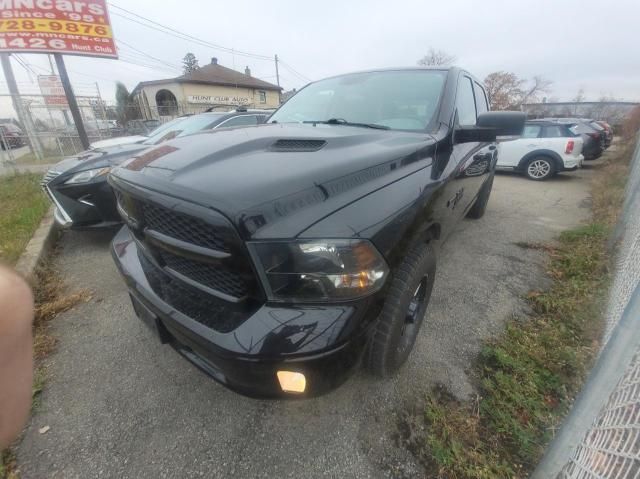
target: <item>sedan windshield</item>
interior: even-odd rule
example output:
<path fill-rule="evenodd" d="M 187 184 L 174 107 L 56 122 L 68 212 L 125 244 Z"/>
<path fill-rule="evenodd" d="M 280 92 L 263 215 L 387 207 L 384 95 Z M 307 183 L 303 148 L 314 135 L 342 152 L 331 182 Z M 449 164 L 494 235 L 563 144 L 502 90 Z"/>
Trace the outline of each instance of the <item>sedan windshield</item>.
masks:
<path fill-rule="evenodd" d="M 214 114 L 206 113 L 182 118 L 178 118 L 156 129 L 142 144 L 149 145 L 154 145 L 178 137 L 187 135 L 210 128 L 223 114 Z"/>
<path fill-rule="evenodd" d="M 152 129 L 149 133 L 143 136 L 151 137 L 157 135 L 163 131 L 168 130 L 174 127 L 178 123 L 183 121 L 188 117 L 184 116 L 183 117 L 179 117 L 162 124 L 158 125 L 157 127 Z"/>
<path fill-rule="evenodd" d="M 351 74 L 320 81 L 310 84 L 289 100 L 268 120 L 272 123 L 317 122 L 327 122 L 334 125 L 345 125 L 383 127 L 400 130 L 424 130 L 432 119 L 436 111 L 446 77 L 446 71 L 432 70 L 411 70 L 407 71 L 386 71 Z"/>

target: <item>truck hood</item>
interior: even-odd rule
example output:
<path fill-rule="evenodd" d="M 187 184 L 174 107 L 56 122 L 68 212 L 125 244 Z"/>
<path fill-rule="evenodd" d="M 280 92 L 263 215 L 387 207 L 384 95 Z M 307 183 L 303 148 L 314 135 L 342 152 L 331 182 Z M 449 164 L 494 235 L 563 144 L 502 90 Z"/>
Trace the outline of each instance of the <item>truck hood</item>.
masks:
<path fill-rule="evenodd" d="M 431 165 L 435 142 L 431 136 L 423 132 L 409 132 L 370 129 L 343 125 L 305 124 L 267 124 L 254 127 L 211 131 L 175 139 L 139 153 L 113 171 L 112 178 L 116 183 L 120 180 L 216 209 L 232 220 L 246 239 L 253 238 L 292 237 L 333 212 L 374 191 Z"/>
<path fill-rule="evenodd" d="M 51 169 L 60 173 L 72 173 L 95 168 L 100 168 L 117 165 L 137 152 L 148 148 L 148 145 L 132 144 L 126 144 L 88 150 L 80 153 L 71 157 L 66 158 L 54 165 Z"/>

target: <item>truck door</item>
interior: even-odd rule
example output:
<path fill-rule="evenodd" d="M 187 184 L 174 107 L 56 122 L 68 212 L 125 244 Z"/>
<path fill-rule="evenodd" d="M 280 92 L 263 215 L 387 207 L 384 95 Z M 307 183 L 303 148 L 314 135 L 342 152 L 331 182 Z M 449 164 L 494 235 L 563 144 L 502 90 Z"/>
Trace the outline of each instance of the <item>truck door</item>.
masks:
<path fill-rule="evenodd" d="M 495 144 L 475 142 L 464 143 L 454 144 L 451 161 L 457 166 L 454 172 L 455 178 L 453 182 L 456 189 L 453 208 L 456 217 L 463 217 L 471 207 L 480 189 L 494 165 L 495 159 Z M 458 89 L 456 99 L 457 119 L 458 125 L 465 126 L 475 125 L 477 121 L 477 114 L 487 111 L 487 101 L 482 88 L 466 75 L 462 75 L 459 80 Z"/>

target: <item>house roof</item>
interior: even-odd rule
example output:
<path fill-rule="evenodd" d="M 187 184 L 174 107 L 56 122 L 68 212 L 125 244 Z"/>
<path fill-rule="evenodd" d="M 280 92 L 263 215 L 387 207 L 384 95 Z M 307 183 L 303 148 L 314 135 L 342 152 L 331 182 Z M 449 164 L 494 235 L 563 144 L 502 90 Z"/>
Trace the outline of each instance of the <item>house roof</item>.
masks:
<path fill-rule="evenodd" d="M 180 83 L 194 83 L 240 87 L 267 90 L 282 90 L 281 87 L 223 66 L 216 63 L 212 63 L 184 75 L 170 79 L 141 82 L 136 86 L 132 93 L 134 93 L 145 86 L 152 85 L 175 82 Z"/>

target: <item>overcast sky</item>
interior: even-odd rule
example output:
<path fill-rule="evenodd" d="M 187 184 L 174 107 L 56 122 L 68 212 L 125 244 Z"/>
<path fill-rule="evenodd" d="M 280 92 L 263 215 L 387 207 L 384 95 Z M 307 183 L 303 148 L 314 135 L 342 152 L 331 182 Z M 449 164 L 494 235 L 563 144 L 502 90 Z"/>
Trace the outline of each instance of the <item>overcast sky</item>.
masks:
<path fill-rule="evenodd" d="M 151 68 L 114 60 L 67 57 L 67 66 L 77 90 L 90 94 L 96 81 L 105 100 L 114 100 L 114 82 L 119 79 L 131 89 L 140 81 L 174 77 L 180 74 L 181 59 L 187 51 L 193 52 L 203 66 L 215 55 L 221 64 L 239 70 L 249 65 L 254 76 L 275 83 L 274 62 L 237 55 L 172 37 L 125 19 L 121 15 L 131 16 L 114 7 L 119 6 L 159 23 L 214 44 L 271 57 L 277 53 L 284 63 L 280 69 L 282 86 L 286 89 L 303 86 L 307 79 L 316 80 L 333 74 L 371 68 L 414 65 L 431 47 L 444 50 L 457 57 L 456 63 L 480 77 L 497 70 L 511 71 L 524 78 L 540 75 L 554 82 L 549 98 L 569 100 L 583 87 L 587 100 L 596 100 L 604 94 L 627 100 L 640 100 L 640 55 L 638 48 L 640 0 L 597 1 L 587 0 L 484 1 L 318 0 L 311 2 L 296 0 L 237 0 L 224 2 L 201 0 L 114 0 L 110 9 L 113 30 L 123 58 L 130 62 L 158 66 Z M 14 69 L 22 91 L 37 91 L 36 79 L 14 61 Z M 46 56 L 26 53 L 23 57 L 40 74 L 50 67 Z M 6 97 L 0 104 L 0 116 L 7 115 Z M 131 50 L 127 44 L 157 59 L 162 63 Z"/>

